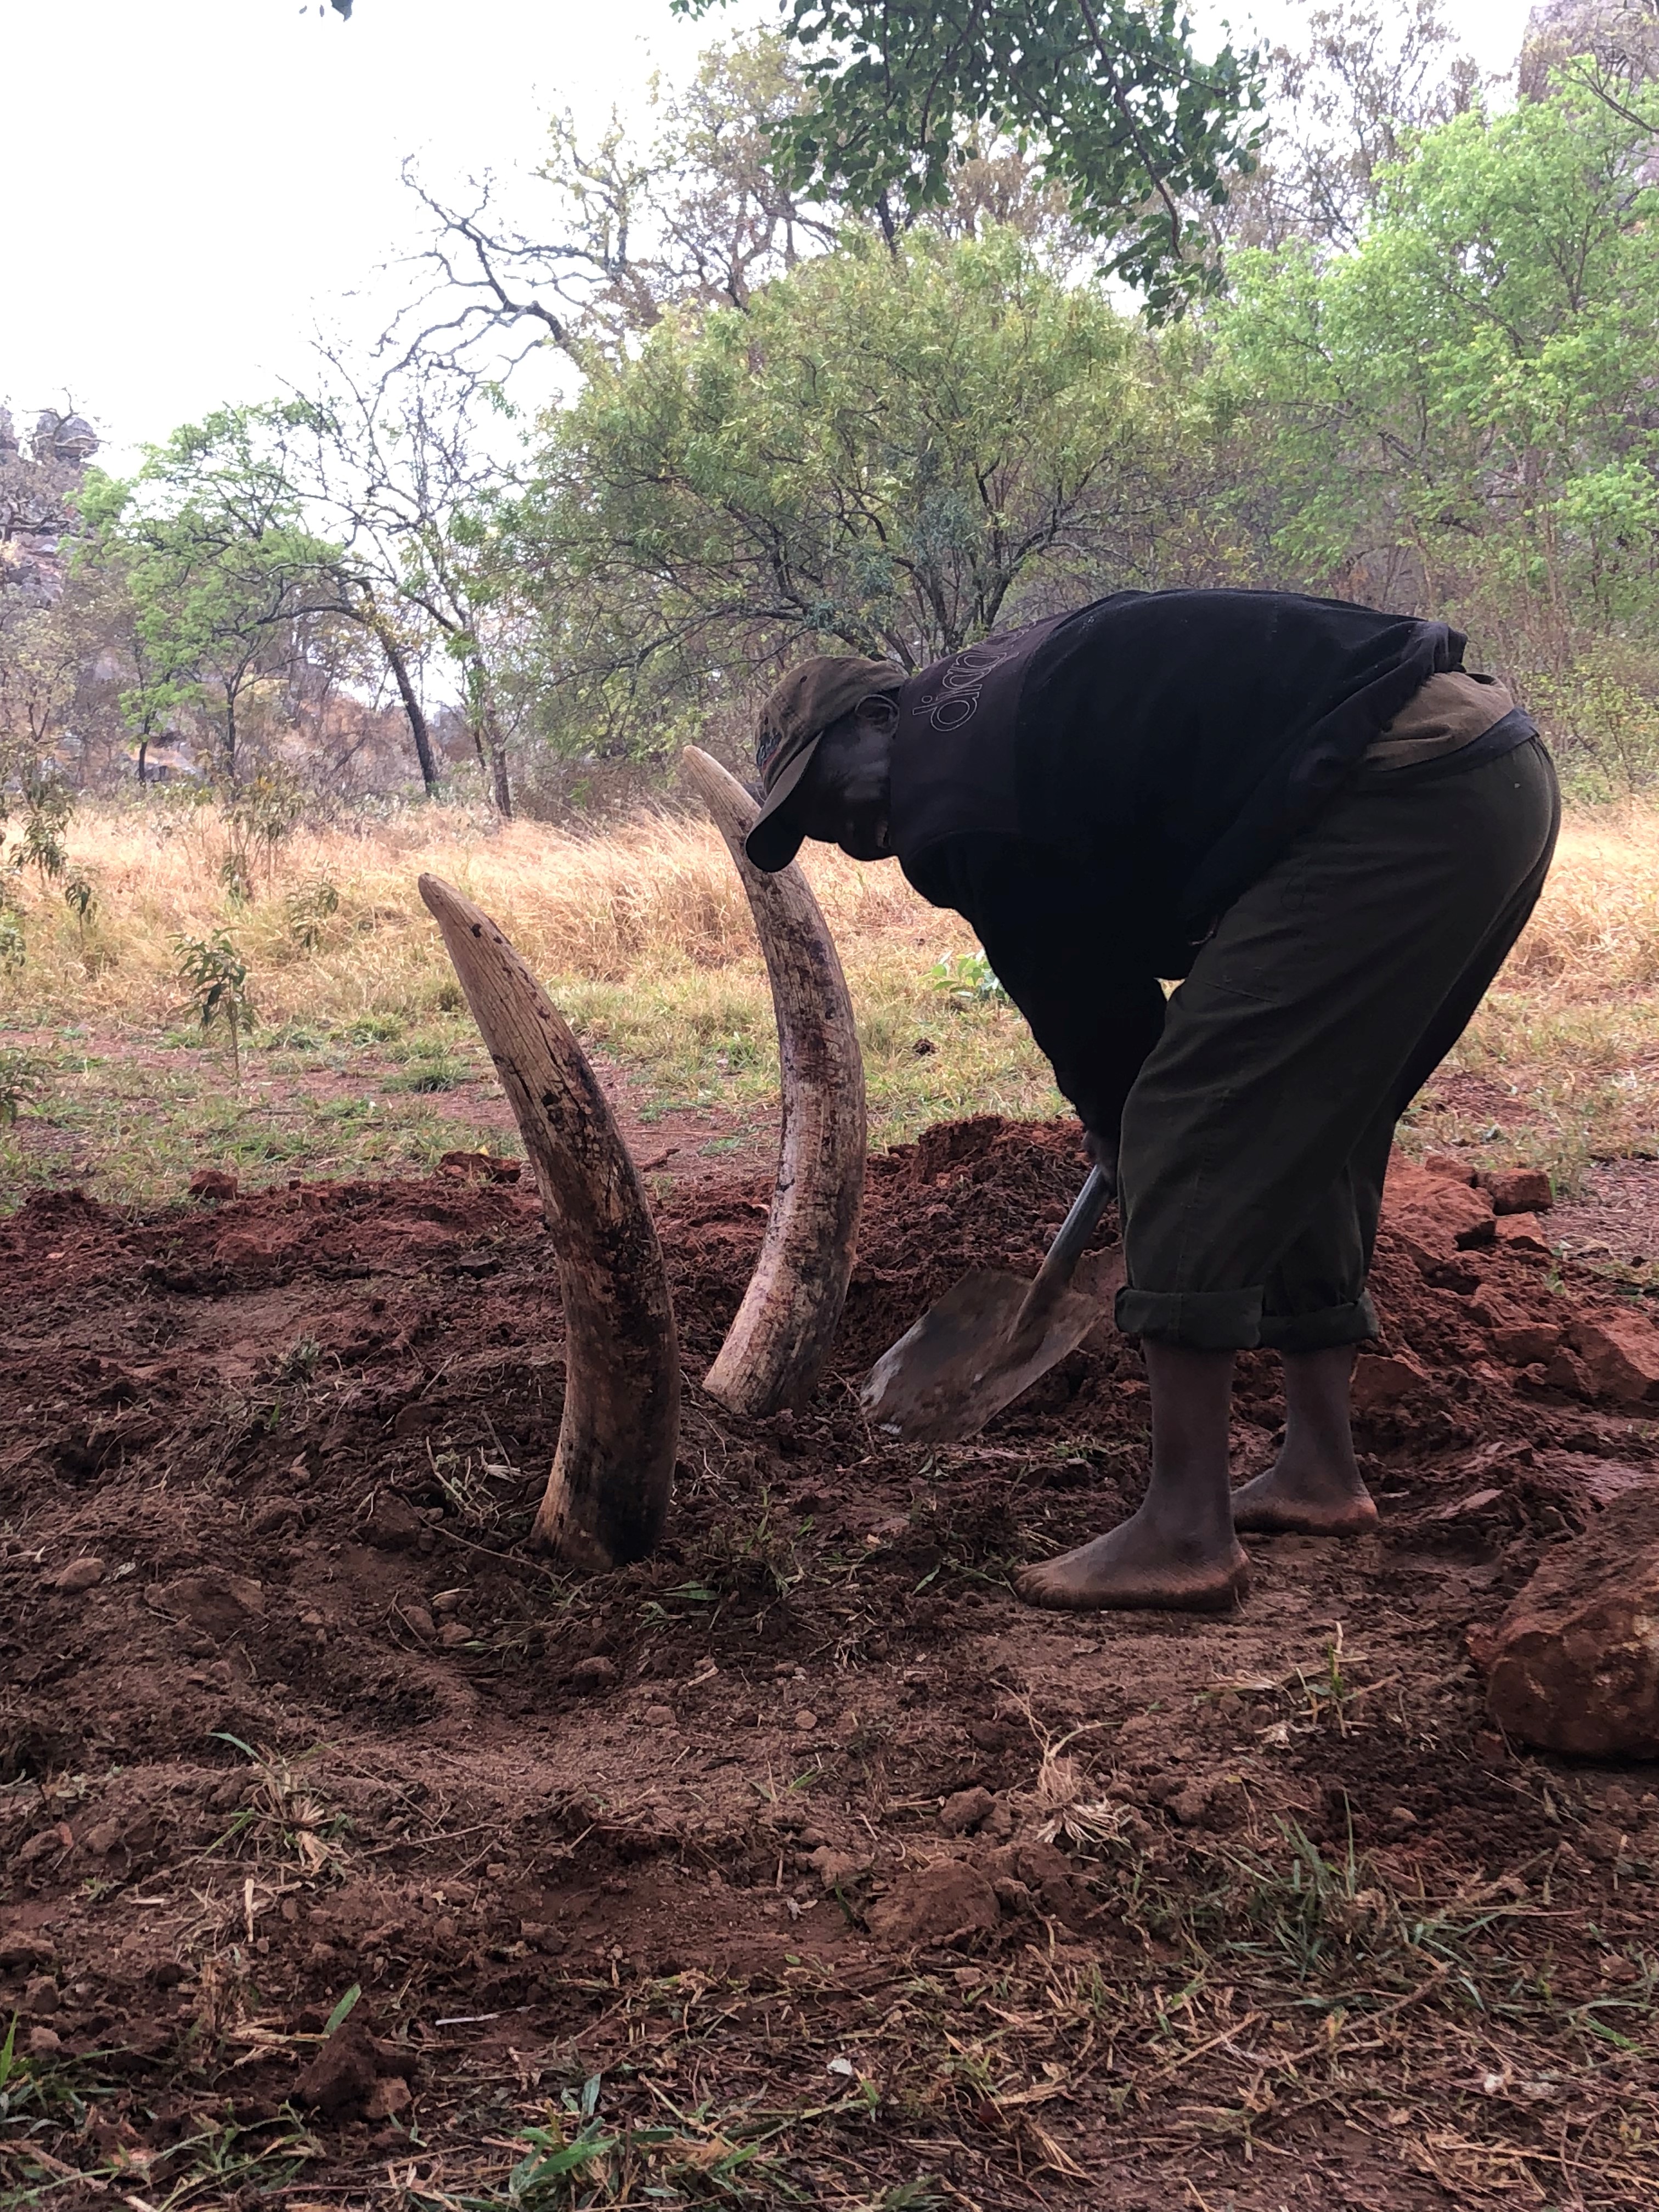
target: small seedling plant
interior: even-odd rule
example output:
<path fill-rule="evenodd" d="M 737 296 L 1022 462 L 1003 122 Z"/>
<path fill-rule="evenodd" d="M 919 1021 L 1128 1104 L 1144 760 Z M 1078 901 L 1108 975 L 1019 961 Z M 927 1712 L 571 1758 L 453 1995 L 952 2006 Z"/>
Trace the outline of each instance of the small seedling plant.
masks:
<path fill-rule="evenodd" d="M 235 904 L 249 904 L 254 897 L 256 872 L 262 870 L 268 891 L 274 874 L 276 850 L 292 834 L 303 812 L 303 795 L 297 780 L 281 768 L 265 767 L 249 780 L 222 793 L 220 811 L 228 844 L 220 867 L 220 880 Z"/>
<path fill-rule="evenodd" d="M 73 794 L 54 771 L 36 763 L 18 763 L 15 757 L 0 757 L 0 972 L 16 973 L 26 964 L 27 951 L 20 887 L 26 870 L 33 869 L 41 884 L 64 878 L 70 864 L 63 837 L 73 810 Z M 8 840 L 9 781 L 21 799 L 21 820 L 15 842 Z M 73 912 L 75 897 L 65 892 Z"/>
<path fill-rule="evenodd" d="M 338 889 L 327 878 L 319 878 L 284 894 L 283 904 L 287 914 L 289 935 L 295 945 L 306 953 L 313 953 L 323 947 L 330 920 L 338 911 L 340 902 Z"/>
<path fill-rule="evenodd" d="M 960 1007 L 974 1007 L 1006 1001 L 1006 992 L 982 950 L 967 953 L 945 955 L 927 971 L 927 981 Z"/>
<path fill-rule="evenodd" d="M 204 1032 L 210 1031 L 216 1024 L 226 1031 L 232 1059 L 234 1080 L 240 1085 L 240 1038 L 252 1032 L 256 1017 L 246 964 L 229 933 L 222 927 L 204 939 L 180 935 L 174 939 L 179 978 L 185 986 Z"/>
<path fill-rule="evenodd" d="M 24 1103 L 41 1087 L 47 1072 L 46 1063 L 21 1048 L 0 1048 L 0 1128 L 15 1124 Z"/>

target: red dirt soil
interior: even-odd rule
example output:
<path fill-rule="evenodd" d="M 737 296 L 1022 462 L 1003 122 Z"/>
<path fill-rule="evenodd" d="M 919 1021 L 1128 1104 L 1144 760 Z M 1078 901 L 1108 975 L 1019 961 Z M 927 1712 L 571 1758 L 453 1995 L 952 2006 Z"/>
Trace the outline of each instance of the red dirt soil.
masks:
<path fill-rule="evenodd" d="M 309 1186 L 142 1218 L 58 1192 L 0 1223 L 5 1311 L 0 1430 L 0 1992 L 33 2098 L 0 2103 L 0 2202 L 191 2203 L 500 2204 L 516 2132 L 595 2075 L 607 2124 L 666 2127 L 676 2143 L 638 2152 L 662 2194 L 547 2195 L 538 2202 L 1419 2207 L 1500 2197 L 1595 2206 L 1658 2203 L 1648 2095 L 1659 1820 L 1653 1774 L 1521 1756 L 1488 1729 L 1465 1632 L 1495 1619 L 1547 1546 L 1659 1462 L 1650 1408 L 1589 1401 L 1582 1369 L 1498 1355 L 1609 1302 L 1606 1285 L 1526 1251 L 1430 1253 L 1384 1229 L 1373 1283 L 1387 1332 L 1359 1439 L 1383 1524 L 1352 1544 L 1251 1539 L 1255 1593 L 1232 1619 L 1032 1614 L 1010 1596 L 1012 1571 L 1130 1510 L 1144 1479 L 1146 1399 L 1137 1350 L 1104 1328 L 969 1446 L 926 1453 L 882 1447 L 860 1414 L 857 1377 L 965 1269 L 1033 1267 L 1084 1171 L 1077 1130 L 981 1121 L 943 1127 L 873 1161 L 860 1260 L 831 1375 L 803 1411 L 746 1424 L 690 1389 L 668 1541 L 627 1572 L 574 1581 L 523 1549 L 560 1421 L 562 1328 L 544 1230 L 526 1191 L 462 1178 Z M 732 1176 L 664 1193 L 656 1206 L 691 1379 L 711 1362 L 757 1255 L 769 1188 Z M 1240 1360 L 1237 1474 L 1267 1464 L 1281 1413 L 1276 1363 Z M 1464 1950 L 1382 1934 L 1386 1898 L 1462 1901 Z M 1347 1870 L 1314 1920 L 1297 1867 Z M 1468 1998 L 1492 1972 L 1511 1991 L 1510 2012 Z M 325 2047 L 329 2014 L 356 1985 L 356 2010 Z M 766 2138 L 727 2169 L 743 2123 Z"/>

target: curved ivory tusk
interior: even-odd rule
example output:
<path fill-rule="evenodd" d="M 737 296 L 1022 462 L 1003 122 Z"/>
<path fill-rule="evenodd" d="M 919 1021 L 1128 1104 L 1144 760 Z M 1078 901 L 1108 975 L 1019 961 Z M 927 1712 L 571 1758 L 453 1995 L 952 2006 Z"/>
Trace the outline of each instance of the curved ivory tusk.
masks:
<path fill-rule="evenodd" d="M 576 1565 L 601 1570 L 643 1558 L 659 1540 L 669 1498 L 678 1442 L 681 1382 L 674 1318 L 661 1252 L 641 1180 L 586 1058 L 567 1025 L 498 927 L 450 885 L 422 874 L 419 893 L 438 922 L 452 961 L 519 1124 L 554 1238 L 566 1334 L 566 1395 L 556 1456 L 531 1541 Z"/>
<path fill-rule="evenodd" d="M 771 982 L 781 1063 L 782 1132 L 774 1200 L 762 1250 L 744 1301 L 703 1385 L 710 1395 L 739 1414 L 761 1417 L 805 1398 L 826 1363 L 854 1264 L 864 1182 L 866 1133 L 864 1074 L 851 1002 L 832 936 L 799 868 L 793 865 L 775 875 L 755 869 L 742 848 L 759 810 L 738 782 L 708 754 L 688 747 L 684 765 L 732 852 L 752 910 Z"/>

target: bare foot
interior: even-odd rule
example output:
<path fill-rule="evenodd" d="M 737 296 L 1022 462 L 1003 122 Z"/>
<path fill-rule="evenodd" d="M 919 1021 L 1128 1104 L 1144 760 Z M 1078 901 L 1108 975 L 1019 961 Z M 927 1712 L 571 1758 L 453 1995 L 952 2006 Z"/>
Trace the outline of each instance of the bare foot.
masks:
<path fill-rule="evenodd" d="M 1231 1536 L 1206 1540 L 1189 1537 L 1176 1539 L 1150 1522 L 1144 1510 L 1115 1529 L 1063 1555 L 1024 1569 L 1015 1580 L 1016 1594 L 1027 1603 L 1060 1609 L 1159 1608 L 1207 1612 L 1229 1610 L 1247 1592 L 1249 1577 L 1247 1556 Z"/>
<path fill-rule="evenodd" d="M 1378 1523 L 1377 1509 L 1356 1468 L 1292 1467 L 1282 1458 L 1273 1468 L 1231 1492 L 1234 1528 L 1240 1533 L 1354 1536 L 1368 1532 Z"/>

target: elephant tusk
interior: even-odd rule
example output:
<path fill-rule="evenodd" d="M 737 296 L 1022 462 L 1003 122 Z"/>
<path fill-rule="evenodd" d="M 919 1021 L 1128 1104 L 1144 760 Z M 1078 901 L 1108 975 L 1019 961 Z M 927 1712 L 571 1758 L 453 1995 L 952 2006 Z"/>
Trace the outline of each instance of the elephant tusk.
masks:
<path fill-rule="evenodd" d="M 865 1176 L 866 1125 L 864 1073 L 851 1001 L 832 936 L 804 876 L 794 864 L 774 875 L 760 872 L 747 860 L 742 843 L 759 810 L 740 784 L 707 753 L 688 747 L 684 764 L 732 854 L 750 902 L 768 969 L 777 1025 L 781 1069 L 782 1126 L 775 1193 L 761 1252 L 744 1300 L 702 1388 L 732 1412 L 760 1417 L 805 1400 L 823 1372 L 843 1307 L 854 1258 Z"/>
<path fill-rule="evenodd" d="M 568 1026 L 500 928 L 468 900 L 441 879 L 422 874 L 419 893 L 438 922 L 453 964 L 512 1107 L 531 1161 L 554 1243 L 566 1332 L 565 1400 L 556 1455 L 531 1542 L 580 1568 L 606 1569 L 643 1558 L 659 1540 L 671 1494 L 678 1433 L 681 1382 L 675 1322 L 662 1254 L 642 1185 L 587 1059 Z"/>

